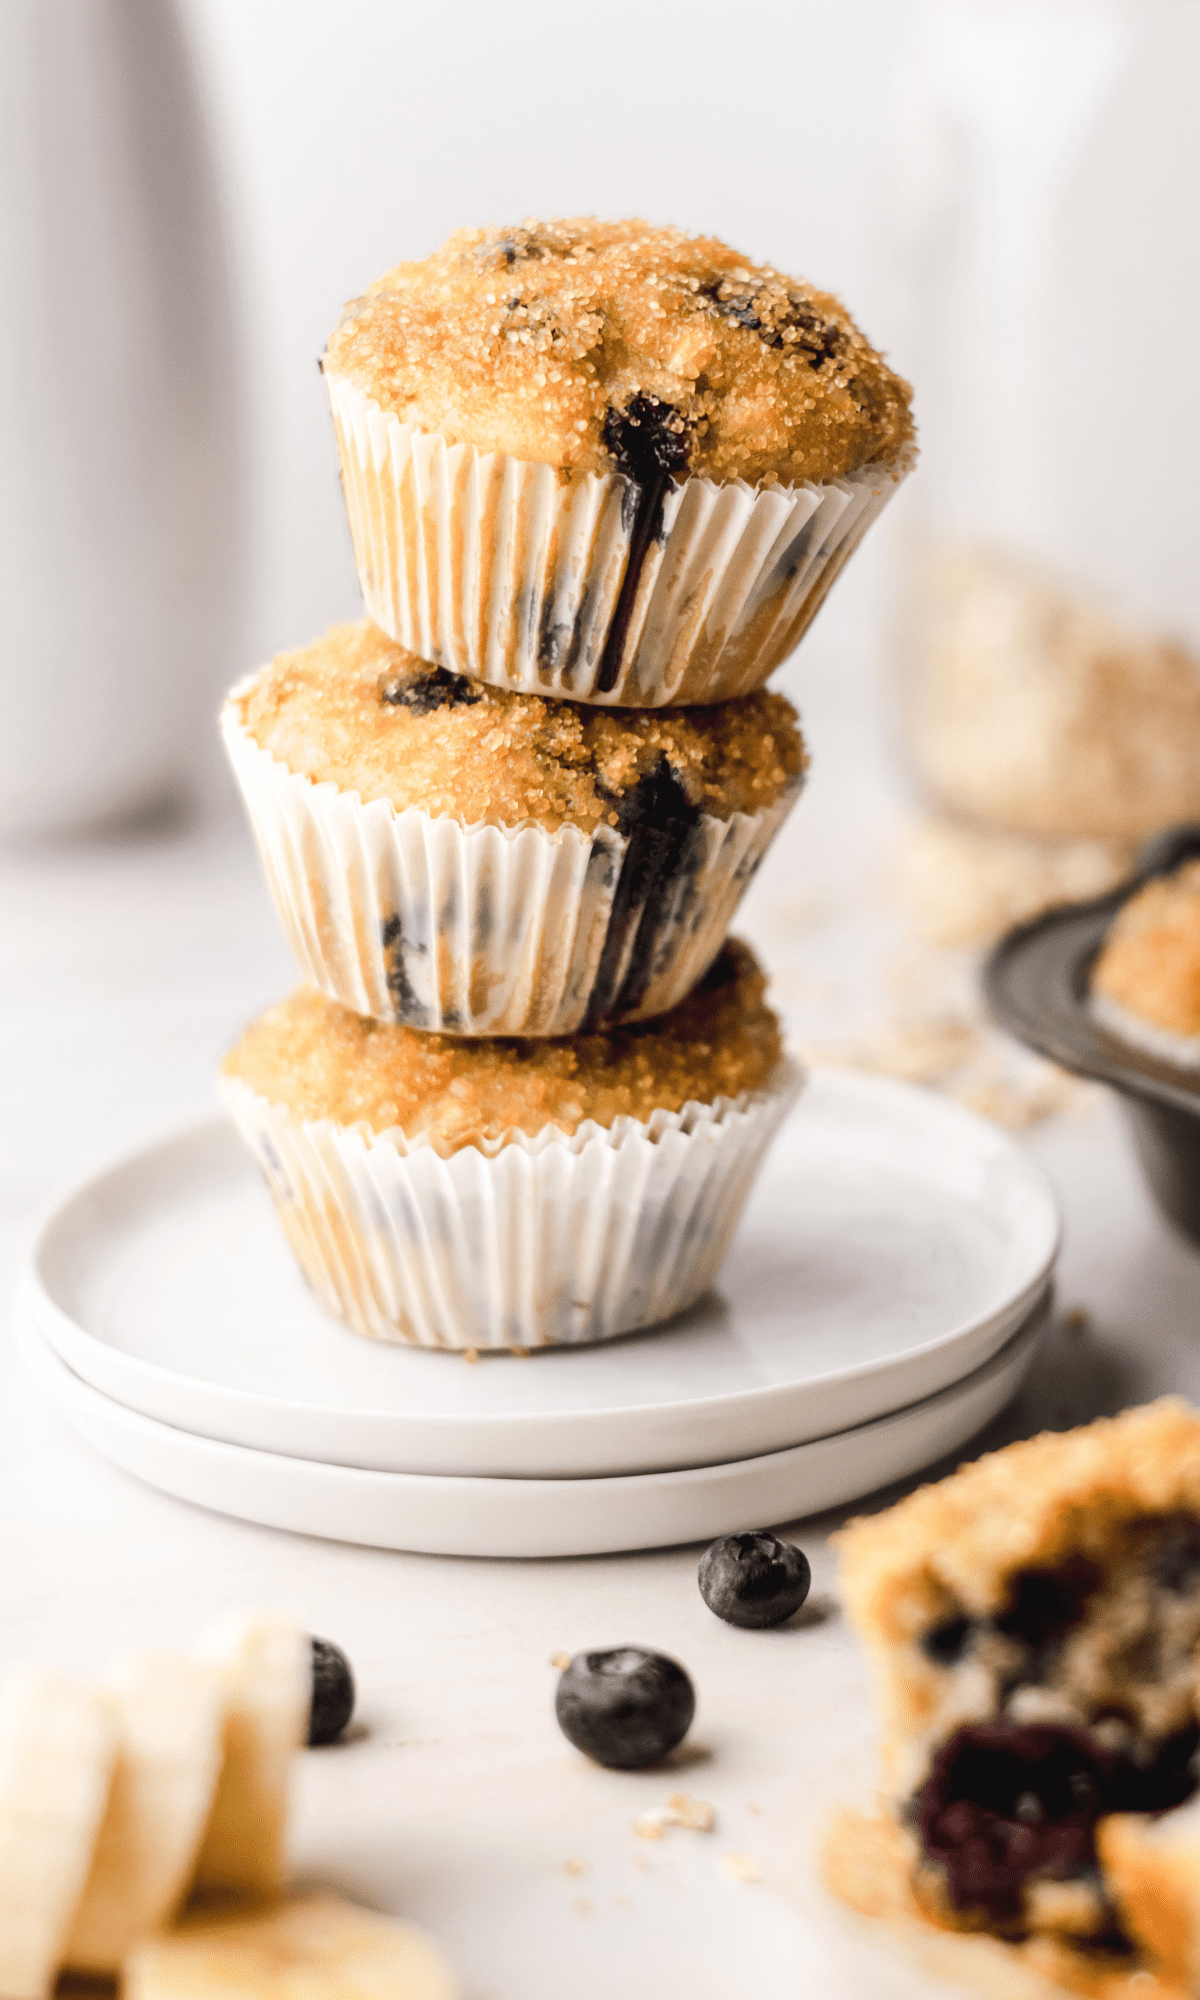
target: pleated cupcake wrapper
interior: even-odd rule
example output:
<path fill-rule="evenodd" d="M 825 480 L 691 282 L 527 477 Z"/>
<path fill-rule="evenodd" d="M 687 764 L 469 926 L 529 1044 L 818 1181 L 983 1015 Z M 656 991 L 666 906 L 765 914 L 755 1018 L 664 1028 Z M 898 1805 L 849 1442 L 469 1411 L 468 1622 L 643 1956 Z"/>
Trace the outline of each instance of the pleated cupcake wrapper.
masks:
<path fill-rule="evenodd" d="M 463 1350 L 596 1342 L 661 1322 L 700 1298 L 717 1276 L 762 1156 L 801 1086 L 801 1071 L 785 1060 L 763 1093 L 654 1113 L 647 1123 L 621 1117 L 608 1129 L 587 1121 L 570 1137 L 555 1128 L 460 1147 L 445 1157 L 430 1143 L 323 1120 L 300 1121 L 235 1078 L 221 1080 L 229 1112 L 265 1174 L 281 1221 L 306 1277 L 324 1307 L 360 1333 L 380 1340 Z"/>
<path fill-rule="evenodd" d="M 843 566 L 914 463 L 911 449 L 890 466 L 872 465 L 829 483 L 757 488 L 693 477 L 664 493 L 659 531 L 645 555 L 614 678 L 604 655 L 629 558 L 641 489 L 621 474 L 564 476 L 554 467 L 447 442 L 384 411 L 350 381 L 325 371 L 342 465 L 343 486 L 363 597 L 373 621 L 420 658 L 509 689 L 587 702 L 637 707 L 714 702 L 757 689 L 793 650 Z"/>
<path fill-rule="evenodd" d="M 613 828 L 546 830 L 533 822 L 511 827 L 489 821 L 470 827 L 414 807 L 398 812 L 386 801 L 362 802 L 356 793 L 294 773 L 255 741 L 237 712 L 249 680 L 234 689 L 221 714 L 224 740 L 248 809 L 265 873 L 294 959 L 310 982 L 357 1012 L 423 1029 L 468 1035 L 563 1035 L 590 1026 L 655 1016 L 685 997 L 719 951 L 745 889 L 798 794 L 798 782 L 758 814 L 708 817 L 680 833 L 670 853 L 637 846 Z"/>

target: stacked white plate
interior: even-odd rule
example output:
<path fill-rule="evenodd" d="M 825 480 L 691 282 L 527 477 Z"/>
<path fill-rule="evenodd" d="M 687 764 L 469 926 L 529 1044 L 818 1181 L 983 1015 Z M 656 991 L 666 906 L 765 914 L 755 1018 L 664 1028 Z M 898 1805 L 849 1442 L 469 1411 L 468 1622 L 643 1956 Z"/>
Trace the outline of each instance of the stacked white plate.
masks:
<path fill-rule="evenodd" d="M 223 1122 L 193 1128 L 120 1162 L 65 1200 L 41 1229 L 23 1285 L 21 1318 L 30 1360 L 69 1422 L 110 1460 L 184 1500 L 278 1528 L 389 1548 L 484 1556 L 580 1555 L 695 1540 L 838 1507 L 956 1451 L 1002 1409 L 1022 1383 L 1048 1315 L 1060 1224 L 1043 1175 L 1010 1139 L 985 1121 L 912 1087 L 832 1071 L 814 1074 L 767 1160 L 716 1292 L 667 1327 L 602 1346 L 480 1358 L 371 1344 L 326 1318 L 304 1287 L 253 1164 Z"/>

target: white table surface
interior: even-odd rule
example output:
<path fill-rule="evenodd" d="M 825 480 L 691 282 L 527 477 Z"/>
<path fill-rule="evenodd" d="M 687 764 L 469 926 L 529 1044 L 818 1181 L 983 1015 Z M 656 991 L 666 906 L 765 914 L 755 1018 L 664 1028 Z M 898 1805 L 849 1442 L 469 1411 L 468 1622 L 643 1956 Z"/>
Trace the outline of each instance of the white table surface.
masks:
<path fill-rule="evenodd" d="M 493 1563 L 406 1557 L 288 1537 L 192 1509 L 133 1482 L 77 1441 L 25 1377 L 8 1338 L 0 1354 L 0 1667 L 34 1659 L 89 1673 L 119 1646 L 185 1644 L 203 1622 L 230 1603 L 280 1603 L 347 1648 L 360 1679 L 360 1724 L 351 1743 L 304 1758 L 294 1826 L 296 1868 L 429 1925 L 454 1959 L 467 2000 L 729 2000 L 819 1993 L 823 2000 L 909 2000 L 942 1988 L 824 1893 L 812 1848 L 835 1801 L 869 1799 L 875 1736 L 858 1644 L 837 1608 L 828 1519 L 793 1527 L 814 1566 L 812 1609 L 781 1633 L 738 1633 L 712 1618 L 695 1590 L 697 1548 L 577 1562 Z M 0 855 L 0 1028 L 5 1046 L 0 1281 L 9 1296 L 33 1215 L 65 1181 L 145 1138 L 212 1108 L 212 1063 L 245 1018 L 289 985 L 290 971 L 243 831 L 230 820 L 205 829 Z M 1171 1389 L 1199 1394 L 1200 1259 L 1157 1220 L 1110 1102 L 1099 1094 L 1026 1136 L 1058 1187 L 1068 1222 L 1059 1298 L 1088 1312 L 1086 1329 L 1055 1332 L 1022 1399 L 983 1443 L 1063 1424 Z M 817 736 L 818 778 L 756 886 L 743 929 L 781 969 L 779 995 L 787 1005 L 809 961 L 811 898 L 844 898 L 847 925 L 889 824 L 867 760 L 847 756 L 836 720 Z M 670 1771 L 624 1775 L 594 1769 L 569 1749 L 552 1720 L 553 1653 L 626 1642 L 666 1649 L 686 1664 L 699 1690 L 698 1720 Z M 632 1821 L 678 1787 L 715 1805 L 716 1831 L 638 1839 Z M 722 1862 L 730 1852 L 752 1856 L 762 1882 L 737 1881 Z"/>

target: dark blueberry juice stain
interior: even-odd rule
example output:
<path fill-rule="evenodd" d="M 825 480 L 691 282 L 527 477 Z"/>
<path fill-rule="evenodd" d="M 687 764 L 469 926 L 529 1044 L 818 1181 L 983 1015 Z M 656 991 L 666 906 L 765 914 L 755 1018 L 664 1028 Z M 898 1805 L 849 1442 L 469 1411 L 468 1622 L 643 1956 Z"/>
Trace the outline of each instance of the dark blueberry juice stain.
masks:
<path fill-rule="evenodd" d="M 1098 1875 L 1094 1825 L 1103 1814 L 1114 1811 L 1164 1812 L 1181 1803 L 1196 1790 L 1194 1763 L 1200 1728 L 1192 1727 L 1160 1746 L 1153 1761 L 1142 1766 L 1104 1747 L 1085 1730 L 999 1723 L 961 1728 L 939 1752 L 928 1780 L 914 1800 L 913 1813 L 927 1857 L 944 1868 L 949 1901 L 959 1913 L 982 1913 L 993 1927 L 1017 1936 L 1023 1932 L 1023 1892 L 1031 1876 L 1064 1881 Z"/>
<path fill-rule="evenodd" d="M 398 676 L 382 684 L 380 688 L 380 700 L 388 706 L 405 708 L 416 715 L 423 715 L 442 708 L 475 704 L 483 698 L 482 690 L 470 680 L 441 668 L 430 667 L 412 677 Z"/>
<path fill-rule="evenodd" d="M 702 813 L 692 804 L 665 756 L 618 801 L 618 829 L 627 839 L 603 950 L 584 1025 L 588 1029 L 611 1017 L 636 1011 L 649 985 L 659 933 L 685 863 L 686 850 Z M 625 971 L 620 973 L 632 931 L 633 941 Z"/>
<path fill-rule="evenodd" d="M 711 993 L 736 982 L 739 975 L 739 959 L 726 943 L 721 949 L 694 990 L 700 993 Z"/>
<path fill-rule="evenodd" d="M 421 1028 L 428 1024 L 430 1010 L 417 994 L 410 981 L 407 963 L 407 953 L 410 948 L 405 941 L 399 916 L 394 914 L 384 921 L 381 930 L 381 939 L 385 956 L 387 985 L 396 1021 L 410 1027 Z M 416 951 L 423 956 L 425 948 L 418 946 Z"/>
<path fill-rule="evenodd" d="M 624 578 L 598 673 L 597 687 L 600 692 L 610 692 L 618 678 L 627 631 L 645 559 L 652 542 L 661 538 L 663 503 L 666 492 L 686 470 L 690 453 L 689 435 L 676 408 L 647 393 L 637 392 L 624 411 L 609 407 L 603 423 L 603 442 L 620 472 L 634 483 L 622 500 L 622 524 L 631 539 Z"/>

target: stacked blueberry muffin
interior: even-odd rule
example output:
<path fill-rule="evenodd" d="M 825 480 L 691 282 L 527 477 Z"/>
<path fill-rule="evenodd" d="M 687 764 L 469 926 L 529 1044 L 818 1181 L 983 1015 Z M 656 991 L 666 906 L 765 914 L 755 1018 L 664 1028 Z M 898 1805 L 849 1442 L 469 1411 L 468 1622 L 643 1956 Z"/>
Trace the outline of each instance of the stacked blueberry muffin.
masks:
<path fill-rule="evenodd" d="M 286 935 L 309 987 L 257 1022 L 223 1066 L 227 1101 L 260 1162 L 306 1276 L 331 1310 L 371 1336 L 468 1349 L 602 1339 L 668 1318 L 711 1284 L 764 1150 L 798 1087 L 751 953 L 725 941 L 739 899 L 799 792 L 807 757 L 791 704 L 764 688 L 913 458 L 908 395 L 836 302 L 715 242 L 645 225 L 558 221 L 502 232 L 459 232 L 425 263 L 398 266 L 345 311 L 324 360 L 366 619 L 278 660 L 231 692 L 221 723 Z"/>

